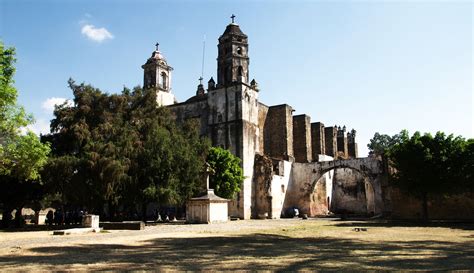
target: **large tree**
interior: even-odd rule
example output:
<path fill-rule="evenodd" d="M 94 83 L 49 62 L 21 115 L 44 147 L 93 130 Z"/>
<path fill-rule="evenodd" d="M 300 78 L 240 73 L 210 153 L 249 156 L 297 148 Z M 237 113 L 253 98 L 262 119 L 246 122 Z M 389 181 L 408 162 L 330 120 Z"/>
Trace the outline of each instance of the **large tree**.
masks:
<path fill-rule="evenodd" d="M 62 175 L 62 179 L 53 174 L 47 176 L 52 194 L 61 197 L 63 203 L 74 205 L 82 205 L 101 211 L 106 204 L 111 214 L 120 206 L 132 210 L 140 207 L 144 216 L 146 205 L 151 202 L 179 205 L 197 189 L 208 145 L 208 141 L 199 137 L 199 129 L 191 121 L 178 126 L 167 109 L 156 105 L 156 93 L 152 90 L 143 90 L 137 87 L 132 90 L 124 89 L 122 94 L 108 95 L 88 85 L 83 84 L 77 85 L 71 79 L 69 83 L 74 95 L 74 106 L 62 105 L 55 110 L 55 118 L 51 123 L 52 134 L 43 138 L 53 143 L 52 148 L 55 156 L 50 162 L 51 169 L 57 169 Z M 76 191 L 64 190 L 72 187 L 80 189 Z"/>
<path fill-rule="evenodd" d="M 3 220 L 5 226 L 11 218 L 11 211 L 14 209 L 20 210 L 27 203 L 39 198 L 40 192 L 40 178 L 39 171 L 47 161 L 47 157 L 50 150 L 48 144 L 42 144 L 37 136 L 32 132 L 26 129 L 26 126 L 34 122 L 32 116 L 27 114 L 23 108 L 17 104 L 17 99 L 18 93 L 16 89 L 13 85 L 14 81 L 13 78 L 15 71 L 15 52 L 14 48 L 5 48 L 3 43 L 0 40 L 0 150 L 0 205 L 3 205 Z"/>
<path fill-rule="evenodd" d="M 411 195 L 420 199 L 422 203 L 422 207 L 421 216 L 423 220 L 428 220 L 428 201 L 431 197 L 443 195 L 456 194 L 467 190 L 472 189 L 472 140 L 467 141 L 461 137 L 447 136 L 439 131 L 434 137 L 430 134 L 421 135 L 418 131 L 410 137 L 406 131 L 403 131 L 399 134 L 390 138 L 392 140 L 383 150 L 394 170 L 390 177 L 393 184 L 407 194 Z M 379 141 L 371 141 L 371 143 L 382 143 Z"/>

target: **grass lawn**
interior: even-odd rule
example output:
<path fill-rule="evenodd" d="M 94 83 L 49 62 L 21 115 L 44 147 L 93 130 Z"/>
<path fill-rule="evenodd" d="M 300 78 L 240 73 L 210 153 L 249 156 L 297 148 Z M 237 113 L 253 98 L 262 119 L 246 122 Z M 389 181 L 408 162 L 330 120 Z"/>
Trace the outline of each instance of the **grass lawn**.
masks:
<path fill-rule="evenodd" d="M 53 236 L 46 232 L 0 232 L 0 246 L 4 240 L 4 246 L 0 252 L 0 271 L 11 270 L 144 270 L 148 269 L 169 270 L 281 270 L 285 271 L 308 270 L 454 270 L 474 270 L 474 225 L 440 225 L 422 226 L 392 223 L 316 220 L 249 220 L 213 225 L 183 225 L 179 226 L 163 225 L 148 227 L 143 231 L 112 231 L 108 233 L 101 233 L 81 235 Z M 354 231 L 355 227 L 368 229 L 365 231 Z"/>

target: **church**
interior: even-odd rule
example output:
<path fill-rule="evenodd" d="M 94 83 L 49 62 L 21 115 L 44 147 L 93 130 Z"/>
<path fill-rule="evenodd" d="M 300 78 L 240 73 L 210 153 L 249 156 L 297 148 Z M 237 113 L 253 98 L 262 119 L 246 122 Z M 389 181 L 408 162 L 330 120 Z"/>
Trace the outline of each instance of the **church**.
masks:
<path fill-rule="evenodd" d="M 177 102 L 171 91 L 173 69 L 159 50 L 158 46 L 142 67 L 144 71 L 143 88 L 157 90 L 157 105 L 169 107 L 178 123 L 192 118 L 199 122 L 202 135 L 208 136 L 214 146 L 219 146 L 229 150 L 240 158 L 245 178 L 239 194 L 229 205 L 229 215 L 245 219 L 261 217 L 270 218 L 279 218 L 287 208 L 298 207 L 309 215 L 317 214 L 323 205 L 328 210 L 330 199 L 320 195 L 320 204 L 311 205 L 299 204 L 297 195 L 290 196 L 292 185 L 303 181 L 294 181 L 292 174 L 295 163 L 308 164 L 314 162 L 342 159 L 357 158 L 356 130 L 346 131 L 346 126 L 326 126 L 321 122 L 312 122 L 308 115 L 293 115 L 294 109 L 289 105 L 285 104 L 269 106 L 259 101 L 259 93 L 266 90 L 260 90 L 256 80 L 249 77 L 249 38 L 234 21 L 233 15 L 232 20 L 218 40 L 217 67 L 216 81 L 212 76 L 205 86 L 200 82 L 194 95 L 183 102 Z M 329 183 L 331 172 L 326 174 Z"/>

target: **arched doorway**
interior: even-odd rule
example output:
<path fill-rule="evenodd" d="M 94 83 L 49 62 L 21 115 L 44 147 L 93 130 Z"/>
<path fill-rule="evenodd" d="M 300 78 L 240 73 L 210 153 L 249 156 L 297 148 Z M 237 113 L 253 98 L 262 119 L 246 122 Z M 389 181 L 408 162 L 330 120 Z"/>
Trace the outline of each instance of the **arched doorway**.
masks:
<path fill-rule="evenodd" d="M 315 185 L 312 192 L 311 191 L 310 197 L 309 216 L 318 216 L 325 215 L 329 214 L 331 205 L 333 184 L 332 183 L 334 172 L 335 171 L 331 170 L 322 175 L 318 180 Z"/>
<path fill-rule="evenodd" d="M 326 215 L 330 213 L 343 214 L 374 215 L 375 211 L 375 194 L 373 185 L 368 175 L 356 169 L 340 167 L 329 170 L 323 173 L 314 186 L 313 190 L 310 195 L 310 216 L 317 216 Z"/>

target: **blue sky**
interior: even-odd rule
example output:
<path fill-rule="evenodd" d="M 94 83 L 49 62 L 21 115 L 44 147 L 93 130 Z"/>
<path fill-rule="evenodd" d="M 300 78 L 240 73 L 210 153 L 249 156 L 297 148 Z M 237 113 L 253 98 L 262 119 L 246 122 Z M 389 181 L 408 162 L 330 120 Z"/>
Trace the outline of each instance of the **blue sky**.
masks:
<path fill-rule="evenodd" d="M 19 91 L 19 102 L 36 117 L 37 123 L 33 128 L 36 132 L 45 132 L 52 117 L 51 102 L 73 97 L 66 83 L 70 76 L 77 82 L 85 82 L 110 93 L 120 92 L 124 86 L 131 87 L 142 84 L 142 65 L 151 54 L 156 42 L 160 42 L 160 50 L 174 68 L 172 90 L 180 102 L 195 94 L 201 71 L 202 49 L 204 37 L 206 42 L 204 75 L 205 81 L 216 74 L 217 40 L 229 22 L 231 13 L 237 14 L 236 21 L 249 37 L 250 78 L 255 78 L 260 87 L 260 101 L 268 105 L 287 103 L 296 110 L 295 114 L 308 113 L 312 122 L 320 121 L 327 125 L 342 125 L 356 129 L 360 155 L 367 155 L 366 145 L 375 132 L 394 134 L 402 130 L 429 132 L 443 131 L 470 138 L 474 137 L 473 94 L 473 3 L 468 1 L 226 1 L 43 1 L 0 0 L 0 39 L 7 45 L 17 48 L 17 63 L 16 86 Z"/>

